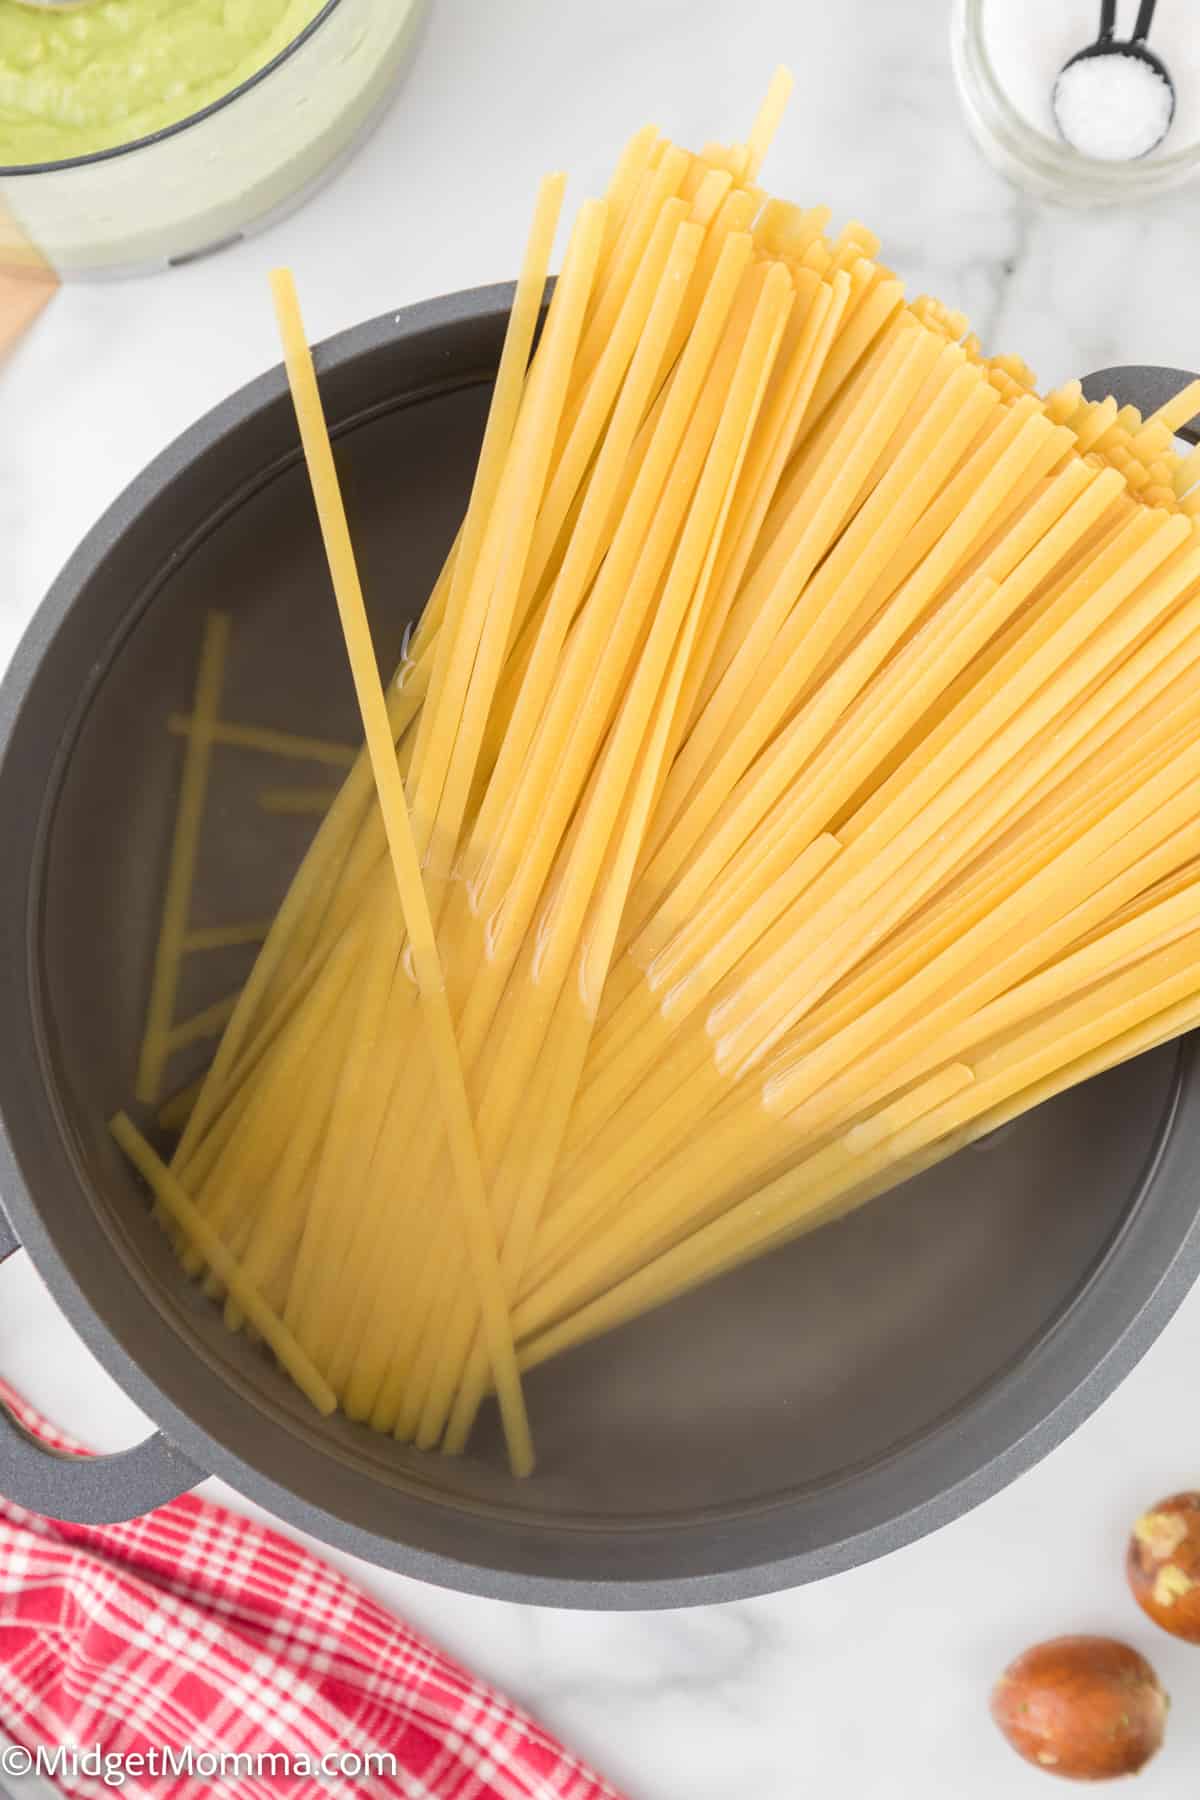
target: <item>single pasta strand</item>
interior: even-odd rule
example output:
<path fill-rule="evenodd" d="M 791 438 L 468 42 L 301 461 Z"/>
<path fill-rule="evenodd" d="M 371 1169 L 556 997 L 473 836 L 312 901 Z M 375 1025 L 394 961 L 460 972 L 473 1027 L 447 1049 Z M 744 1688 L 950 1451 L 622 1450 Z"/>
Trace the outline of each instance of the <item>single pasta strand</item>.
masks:
<path fill-rule="evenodd" d="M 259 751 L 276 757 L 297 759 L 348 769 L 354 764 L 358 751 L 352 746 L 335 743 L 321 738 L 299 736 L 290 732 L 220 720 L 214 721 L 208 729 L 211 743 Z M 174 735 L 191 736 L 197 721 L 195 711 L 192 715 L 171 713 L 168 718 L 168 728 Z"/>
<path fill-rule="evenodd" d="M 659 139 L 658 128 L 649 123 L 634 133 L 624 146 L 606 191 L 606 218 L 602 254 L 603 265 L 607 266 L 617 237 L 626 219 L 632 199 L 642 175 L 648 166 Z"/>
<path fill-rule="evenodd" d="M 689 216 L 693 222 L 706 227 L 712 223 L 732 188 L 733 178 L 729 172 L 707 166 L 702 159 L 694 159 L 693 165 L 680 190 L 680 197 L 691 204 Z"/>
<path fill-rule="evenodd" d="M 1169 437 L 1176 433 L 1200 411 L 1200 380 L 1193 380 L 1185 385 L 1147 420 L 1147 427 L 1159 426 Z"/>
<path fill-rule="evenodd" d="M 747 140 L 748 158 L 747 176 L 751 180 L 756 179 L 764 159 L 781 121 L 794 86 L 794 79 L 790 70 L 781 65 L 774 73 L 766 95 Z"/>
<path fill-rule="evenodd" d="M 1188 494 L 1200 476 L 1200 445 L 1196 445 L 1185 457 L 1178 460 L 1175 468 L 1173 484 L 1177 494 L 1181 497 Z"/>
<path fill-rule="evenodd" d="M 169 1053 L 177 1051 L 205 1038 L 218 1035 L 232 1016 L 240 994 L 240 990 L 221 999 L 173 1026 L 166 1036 L 166 1048 Z"/>
<path fill-rule="evenodd" d="M 490 1355 L 514 1473 L 523 1474 L 533 1469 L 533 1450 L 513 1352 L 511 1333 L 463 1075 L 439 961 L 382 688 L 378 676 L 348 528 L 315 375 L 291 279 L 284 270 L 273 273 L 272 283 L 290 382 L 353 671 L 419 985 L 456 1172 L 464 1226 L 487 1325 Z"/>
<path fill-rule="evenodd" d="M 193 928 L 185 934 L 181 948 L 186 952 L 199 952 L 232 948 L 261 943 L 266 937 L 270 929 L 270 920 L 257 920 L 234 925 Z"/>
<path fill-rule="evenodd" d="M 229 615 L 210 611 L 206 619 L 192 715 L 183 728 L 188 739 L 168 871 L 167 885 L 135 1088 L 137 1099 L 148 1106 L 157 1103 L 165 1064 L 170 1049 L 169 1036 L 175 1005 L 180 961 L 194 881 L 196 858 L 230 630 Z"/>

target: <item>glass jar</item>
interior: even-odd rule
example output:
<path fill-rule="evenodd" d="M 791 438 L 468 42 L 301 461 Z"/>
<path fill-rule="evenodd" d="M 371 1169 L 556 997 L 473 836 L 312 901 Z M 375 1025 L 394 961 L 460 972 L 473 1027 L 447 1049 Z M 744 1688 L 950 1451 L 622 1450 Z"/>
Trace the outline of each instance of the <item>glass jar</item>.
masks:
<path fill-rule="evenodd" d="M 1047 55 L 1047 68 L 1036 70 L 1038 82 L 1045 81 L 1046 129 L 1039 129 L 1019 104 L 1013 82 L 995 54 L 995 40 L 988 29 L 1000 23 L 1011 32 L 1018 17 L 1013 0 L 952 0 L 951 45 L 955 74 L 967 122 L 976 142 L 1001 174 L 1042 198 L 1078 206 L 1132 203 L 1183 184 L 1200 172 L 1200 136 L 1187 121 L 1200 116 L 1200 94 L 1191 94 L 1191 76 L 1159 41 L 1157 26 L 1153 48 L 1162 53 L 1180 94 L 1176 120 L 1162 147 L 1145 157 L 1120 163 L 1084 157 L 1051 132 L 1050 98 L 1055 77 L 1064 60 L 1096 37 L 1098 12 L 1094 5 L 1080 6 L 1078 36 L 1065 10 L 1043 4 L 1040 16 L 1059 32 L 1068 21 L 1061 49 Z M 1193 33 L 1194 20 L 1181 27 Z"/>
<path fill-rule="evenodd" d="M 0 168 L 0 264 L 48 263 L 59 276 L 142 272 L 193 259 L 234 241 L 298 203 L 352 153 L 382 114 L 406 68 L 428 0 L 329 0 L 284 50 L 246 81 L 205 109 L 136 142 L 58 162 Z"/>

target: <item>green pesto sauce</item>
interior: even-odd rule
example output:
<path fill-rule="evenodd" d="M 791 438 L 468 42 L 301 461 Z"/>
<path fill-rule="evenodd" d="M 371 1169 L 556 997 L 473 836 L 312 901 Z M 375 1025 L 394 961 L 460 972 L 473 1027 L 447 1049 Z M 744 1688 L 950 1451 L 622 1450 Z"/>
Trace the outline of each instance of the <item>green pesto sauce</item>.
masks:
<path fill-rule="evenodd" d="M 16 165 L 66 159 L 141 139 L 208 106 L 251 77 L 285 48 L 320 10 L 324 0 L 97 0 L 74 11 L 50 12 L 27 7 L 14 0 L 0 0 L 0 165 Z"/>

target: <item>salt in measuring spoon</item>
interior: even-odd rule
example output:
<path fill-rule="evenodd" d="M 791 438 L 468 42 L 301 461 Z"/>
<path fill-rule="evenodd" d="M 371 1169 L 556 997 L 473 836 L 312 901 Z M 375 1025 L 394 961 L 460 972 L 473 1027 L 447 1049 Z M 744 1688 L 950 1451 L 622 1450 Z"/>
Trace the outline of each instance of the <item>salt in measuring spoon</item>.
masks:
<path fill-rule="evenodd" d="M 1072 147 L 1097 160 L 1127 161 L 1146 155 L 1164 139 L 1174 117 L 1176 98 L 1173 81 L 1162 59 L 1149 50 L 1146 43 L 1158 0 L 1142 0 L 1131 38 L 1116 38 L 1116 0 L 1102 0 L 1098 38 L 1069 59 L 1056 79 L 1052 104 L 1060 134 Z"/>

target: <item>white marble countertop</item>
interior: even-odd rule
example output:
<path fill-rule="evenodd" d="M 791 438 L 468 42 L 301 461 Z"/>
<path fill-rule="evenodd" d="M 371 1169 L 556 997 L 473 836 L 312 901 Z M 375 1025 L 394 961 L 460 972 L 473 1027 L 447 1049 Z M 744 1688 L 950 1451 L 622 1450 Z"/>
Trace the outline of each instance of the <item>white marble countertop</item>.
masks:
<path fill-rule="evenodd" d="M 942 0 L 737 0 L 608 0 L 602 5 L 439 0 L 408 89 L 363 154 L 309 205 L 270 233 L 194 266 L 140 280 L 63 291 L 0 376 L 1 664 L 75 540 L 152 455 L 221 396 L 277 359 L 264 272 L 280 259 L 296 267 L 311 332 L 319 336 L 401 303 L 512 274 L 536 177 L 549 165 L 569 168 L 575 197 L 595 188 L 623 135 L 648 117 L 686 142 L 741 134 L 776 61 L 794 66 L 799 90 L 766 172 L 775 190 L 873 223 L 913 293 L 928 289 L 965 310 L 991 347 L 1018 349 L 1048 382 L 1120 362 L 1200 363 L 1194 193 L 1125 215 L 1053 213 L 1018 197 L 985 167 L 964 134 L 950 77 Z M 538 1713 L 636 1800 L 909 1800 L 983 1800 L 1048 1790 L 1005 1749 L 985 1716 L 988 1685 L 1005 1660 L 1033 1639 L 1071 1629 L 1118 1633 L 1152 1655 L 1175 1699 L 1168 1750 L 1140 1784 L 1146 1800 L 1193 1797 L 1200 1758 L 1200 1655 L 1154 1632 L 1126 1598 L 1120 1567 L 1125 1531 L 1137 1510 L 1170 1489 L 1200 1484 L 1200 1292 L 1194 1293 L 1132 1378 L 1069 1443 L 1004 1493 L 948 1529 L 876 1565 L 776 1598 L 674 1614 L 577 1615 L 471 1600 L 339 1559 L 371 1590 Z M 20 1255 L 0 1269 L 0 1370 L 55 1416 L 105 1449 L 135 1442 L 145 1422 L 79 1344 Z"/>

